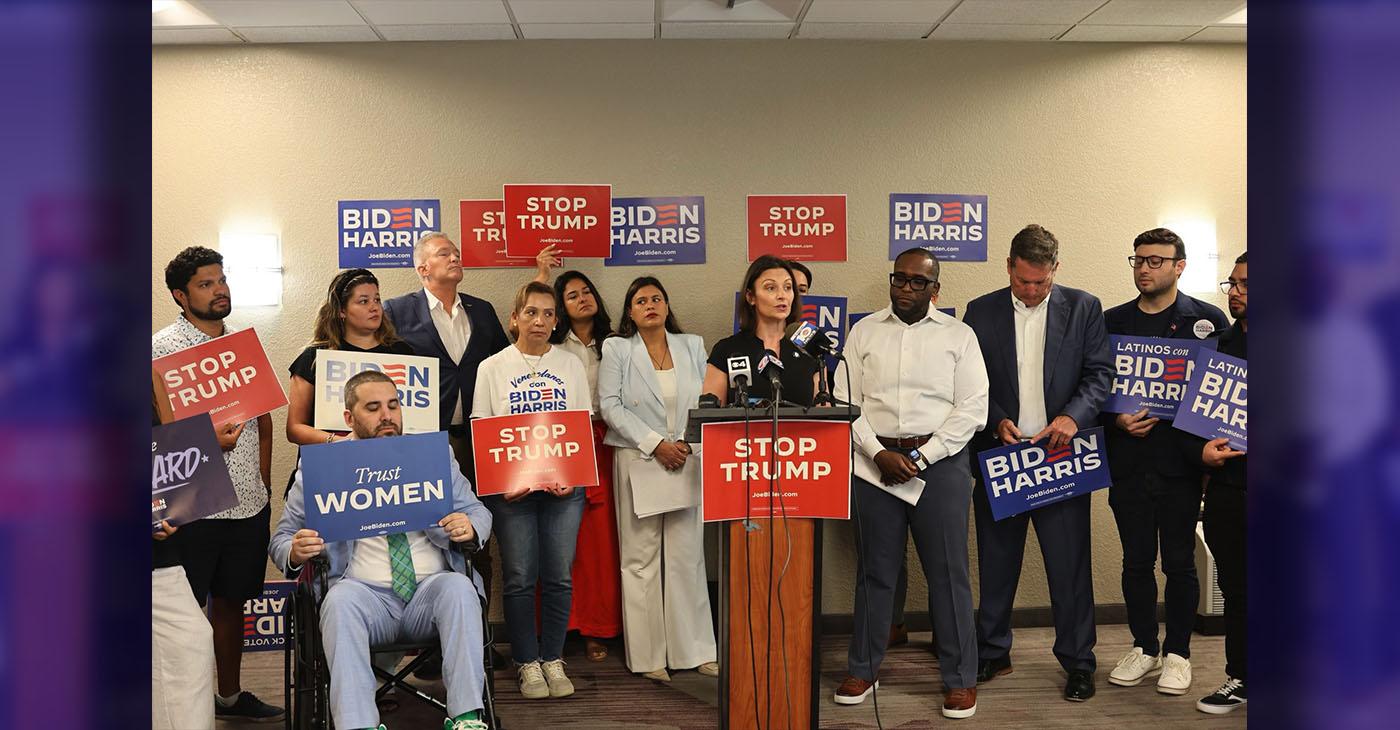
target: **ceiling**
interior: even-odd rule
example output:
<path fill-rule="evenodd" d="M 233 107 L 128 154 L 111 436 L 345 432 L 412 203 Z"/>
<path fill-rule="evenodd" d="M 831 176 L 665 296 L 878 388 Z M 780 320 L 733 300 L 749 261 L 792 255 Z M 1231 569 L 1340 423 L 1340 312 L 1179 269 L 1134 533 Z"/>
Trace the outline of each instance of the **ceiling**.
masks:
<path fill-rule="evenodd" d="M 151 33 L 154 44 L 184 44 L 581 39 L 845 39 L 971 41 L 1247 42 L 1245 0 L 154 0 Z"/>

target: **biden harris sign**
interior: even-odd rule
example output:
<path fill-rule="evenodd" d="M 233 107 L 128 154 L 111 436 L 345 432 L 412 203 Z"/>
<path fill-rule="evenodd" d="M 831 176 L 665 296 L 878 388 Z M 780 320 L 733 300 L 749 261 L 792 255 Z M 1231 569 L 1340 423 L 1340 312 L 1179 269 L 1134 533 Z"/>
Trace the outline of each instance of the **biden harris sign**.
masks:
<path fill-rule="evenodd" d="M 1230 448 L 1247 452 L 1247 361 L 1210 350 L 1204 350 L 1197 355 L 1194 375 L 1187 387 L 1173 422 L 1174 427 L 1206 439 L 1228 438 Z"/>
<path fill-rule="evenodd" d="M 910 248 L 919 247 L 930 251 L 941 261 L 987 261 L 987 219 L 988 195 L 959 195 L 892 193 L 889 198 L 889 256 L 892 261 L 902 252 Z"/>
<path fill-rule="evenodd" d="M 367 268 L 414 267 L 413 252 L 416 241 L 424 233 L 442 230 L 440 201 L 425 199 L 404 199 L 400 200 L 338 200 L 338 264 L 341 269 L 363 267 Z"/>
<path fill-rule="evenodd" d="M 439 363 L 438 358 L 322 349 L 316 352 L 316 380 L 314 388 L 314 427 L 328 431 L 344 431 L 344 385 L 351 377 L 365 370 L 375 370 L 385 373 L 395 384 L 403 420 L 404 434 L 433 432 L 439 430 Z"/>
<path fill-rule="evenodd" d="M 1104 431 L 1102 426 L 1078 431 L 1066 446 L 1053 450 L 1047 448 L 1044 441 L 1040 445 L 1024 442 L 1000 447 L 978 453 L 977 457 L 993 517 L 998 520 L 1081 495 L 1109 486 L 1111 479 L 1106 456 Z"/>
<path fill-rule="evenodd" d="M 1173 419 L 1195 369 L 1195 361 L 1200 349 L 1215 349 L 1216 341 L 1110 335 L 1109 340 L 1114 359 L 1115 373 L 1109 396 L 1101 410 L 1110 413 L 1136 413 L 1146 408 L 1148 417 Z"/>
<path fill-rule="evenodd" d="M 451 453 L 446 432 L 440 431 L 434 433 L 342 441 L 300 447 L 307 528 L 317 531 L 326 543 L 428 529 L 452 511 Z"/>

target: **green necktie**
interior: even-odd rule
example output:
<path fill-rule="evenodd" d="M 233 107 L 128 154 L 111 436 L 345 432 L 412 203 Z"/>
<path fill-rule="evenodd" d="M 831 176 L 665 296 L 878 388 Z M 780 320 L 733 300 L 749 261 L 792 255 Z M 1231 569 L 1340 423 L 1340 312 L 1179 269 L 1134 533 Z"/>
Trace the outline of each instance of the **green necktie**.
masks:
<path fill-rule="evenodd" d="M 387 536 L 390 559 L 393 591 L 406 602 L 410 601 L 417 588 L 416 574 L 413 564 L 411 552 L 406 535 L 402 532 Z"/>

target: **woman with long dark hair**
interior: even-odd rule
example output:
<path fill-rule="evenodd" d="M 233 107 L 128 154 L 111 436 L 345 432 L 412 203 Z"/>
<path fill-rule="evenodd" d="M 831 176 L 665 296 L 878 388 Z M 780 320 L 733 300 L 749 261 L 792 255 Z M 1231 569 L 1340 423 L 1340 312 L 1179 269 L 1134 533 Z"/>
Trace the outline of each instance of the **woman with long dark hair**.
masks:
<path fill-rule="evenodd" d="M 752 262 L 745 275 L 739 307 L 739 332 L 716 343 L 710 354 L 705 375 L 703 393 L 715 395 L 723 405 L 733 400 L 728 377 L 728 359 L 740 355 L 748 359 L 751 373 L 748 393 L 751 398 L 770 400 L 773 396 L 769 378 L 758 370 L 766 353 L 780 356 L 782 367 L 781 374 L 782 400 L 805 406 L 813 405 L 817 387 L 817 363 L 803 353 L 784 335 L 786 326 L 798 320 L 801 308 L 801 296 L 796 286 L 792 267 L 786 260 L 770 255 L 764 255 Z"/>
<path fill-rule="evenodd" d="M 683 436 L 689 409 L 697 405 L 703 379 L 705 357 L 702 338 L 682 332 L 661 282 L 653 277 L 639 277 L 629 286 L 616 336 L 604 340 L 598 376 L 601 409 L 609 427 L 605 441 L 615 447 L 613 468 L 622 582 L 625 661 L 630 670 L 657 681 L 670 681 L 669 669 L 695 669 L 708 676 L 717 676 L 719 670 L 705 574 L 701 517 L 698 505 L 638 518 L 634 491 L 656 486 L 632 480 L 632 472 L 644 461 L 655 461 L 665 472 L 680 472 L 694 455 Z"/>

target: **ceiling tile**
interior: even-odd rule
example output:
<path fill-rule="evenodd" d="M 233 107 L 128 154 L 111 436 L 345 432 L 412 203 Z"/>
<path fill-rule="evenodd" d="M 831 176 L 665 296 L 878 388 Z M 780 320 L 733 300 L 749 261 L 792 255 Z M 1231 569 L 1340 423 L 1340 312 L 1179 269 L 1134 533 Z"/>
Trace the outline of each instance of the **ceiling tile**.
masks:
<path fill-rule="evenodd" d="M 928 33 L 932 27 L 930 23 L 818 23 L 804 22 L 799 30 L 799 37 L 811 39 L 920 39 Z"/>
<path fill-rule="evenodd" d="M 804 18 L 804 22 L 840 22 L 853 23 L 870 22 L 893 23 L 925 23 L 931 26 L 938 21 L 956 4 L 957 0 L 812 0 L 812 4 Z"/>
<path fill-rule="evenodd" d="M 465 40 L 512 40 L 516 38 L 513 28 L 510 24 L 497 24 L 474 23 L 470 24 L 408 25 L 377 25 L 376 27 L 386 41 L 442 41 Z"/>
<path fill-rule="evenodd" d="M 791 33 L 794 24 L 790 22 L 760 23 L 739 22 L 670 22 L 662 24 L 662 38 L 683 39 L 697 39 L 701 38 L 716 39 L 787 39 Z"/>
<path fill-rule="evenodd" d="M 1214 24 L 1232 14 L 1245 4 L 1242 0 L 1111 0 L 1083 21 L 1095 25 L 1187 25 L 1204 26 Z"/>
<path fill-rule="evenodd" d="M 1072 24 L 1079 22 L 1102 5 L 1105 0 L 965 0 L 945 19 L 946 23 L 968 23 L 1041 25 Z"/>
<path fill-rule="evenodd" d="M 205 44 L 228 43 L 242 43 L 241 39 L 225 28 L 157 28 L 152 31 L 152 45 L 177 44 Z"/>
<path fill-rule="evenodd" d="M 376 25 L 420 25 L 486 23 L 509 24 L 510 20 L 502 0 L 352 0 L 353 4 L 369 22 Z"/>
<path fill-rule="evenodd" d="M 221 25 L 204 13 L 183 1 L 177 1 L 160 11 L 152 13 L 152 27 L 183 27 L 216 26 Z"/>
<path fill-rule="evenodd" d="M 1082 24 L 1075 26 L 1060 39 L 1066 41 L 1146 42 L 1173 42 L 1182 40 L 1200 29 L 1196 26 L 1153 26 L 1119 25 L 1103 26 Z"/>
<path fill-rule="evenodd" d="M 654 39 L 655 27 L 654 23 L 533 23 L 520 25 L 524 39 Z"/>
<path fill-rule="evenodd" d="M 773 21 L 790 21 L 796 18 L 803 4 L 803 0 L 749 0 L 728 8 L 723 0 L 662 0 L 662 21 L 764 22 Z"/>
<path fill-rule="evenodd" d="M 292 27 L 265 27 L 237 28 L 238 32 L 252 43 L 342 42 L 379 41 L 378 37 L 368 25 L 358 26 L 314 26 Z"/>
<path fill-rule="evenodd" d="M 1234 26 L 1232 27 L 1207 27 L 1196 34 L 1186 39 L 1189 42 L 1214 43 L 1247 43 L 1247 28 Z"/>
<path fill-rule="evenodd" d="M 507 0 L 518 23 L 604 23 L 655 22 L 655 4 L 653 0 Z"/>
<path fill-rule="evenodd" d="M 272 0 L 201 0 L 200 7 L 216 20 L 228 26 L 241 27 L 343 26 L 364 25 L 363 18 L 344 0 L 302 0 L 298 2 L 288 2 Z"/>
<path fill-rule="evenodd" d="M 979 23 L 954 23 L 944 22 L 938 26 L 929 37 L 934 40 L 965 41 L 984 40 L 1015 41 L 1043 41 L 1055 39 L 1072 26 L 1068 24 L 1001 24 Z"/>

